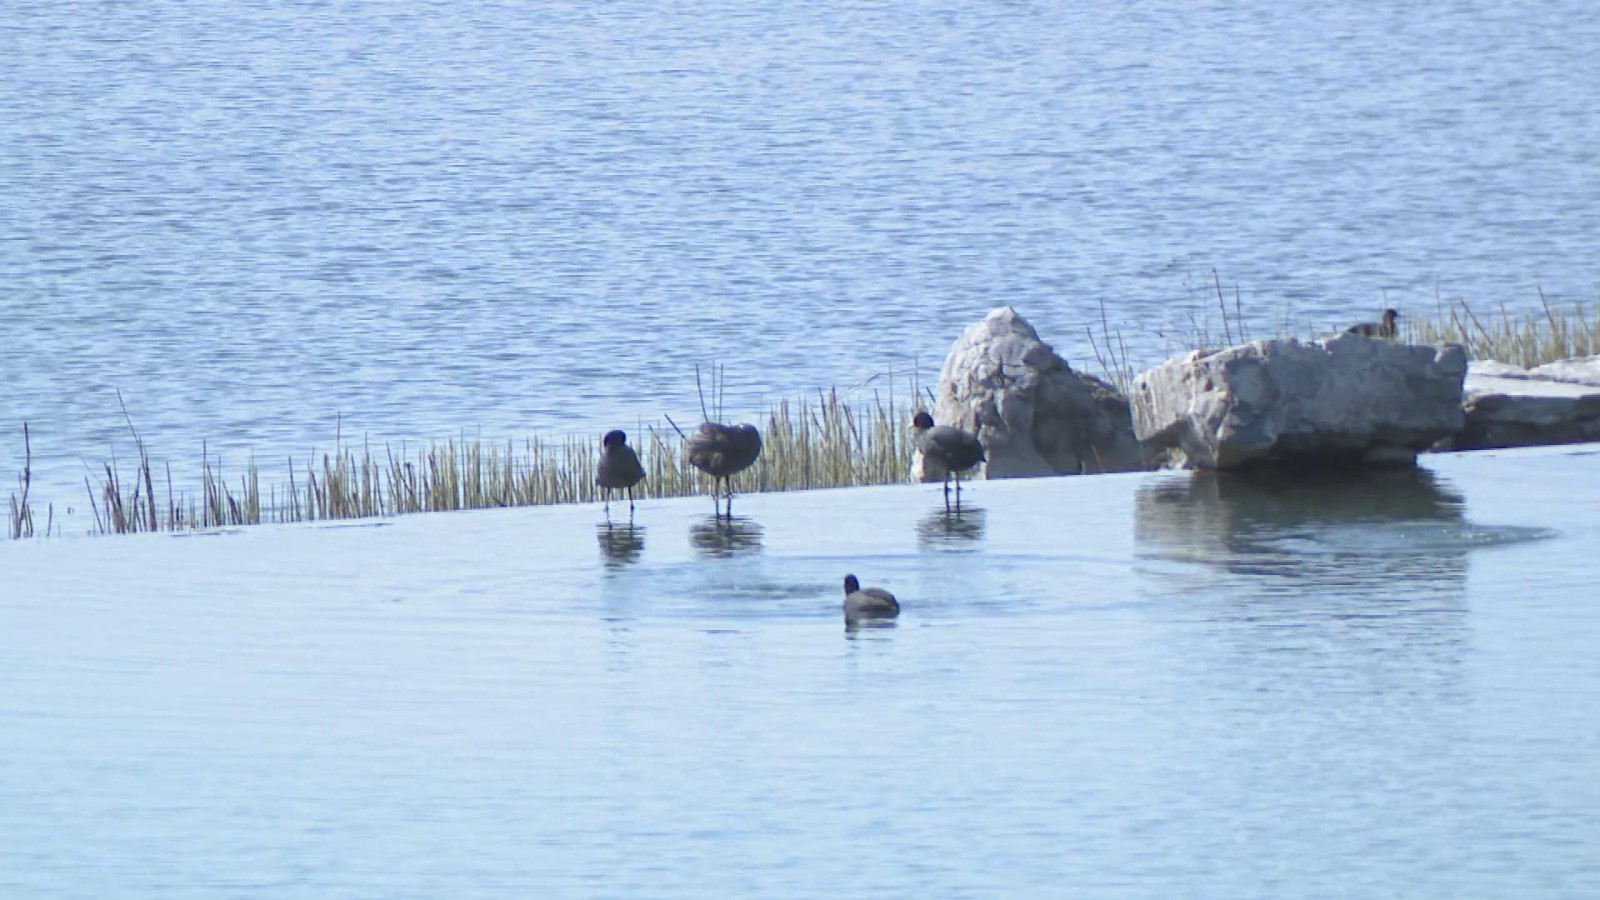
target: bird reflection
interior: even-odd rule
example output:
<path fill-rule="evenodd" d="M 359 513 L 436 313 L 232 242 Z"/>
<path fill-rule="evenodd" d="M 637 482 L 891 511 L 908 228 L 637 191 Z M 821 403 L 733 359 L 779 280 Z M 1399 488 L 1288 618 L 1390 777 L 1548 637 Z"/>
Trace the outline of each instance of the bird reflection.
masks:
<path fill-rule="evenodd" d="M 724 516 L 720 514 L 693 524 L 690 529 L 690 543 L 693 548 L 706 556 L 715 557 L 727 557 L 760 553 L 762 548 L 764 530 L 756 521 L 748 517 Z"/>
<path fill-rule="evenodd" d="M 622 567 L 638 561 L 644 549 L 646 527 L 631 524 L 614 526 L 610 522 L 596 526 L 597 541 L 603 558 L 608 567 Z"/>
<path fill-rule="evenodd" d="M 893 619 L 884 619 L 882 620 L 846 621 L 844 627 L 845 638 L 852 640 L 879 635 L 886 631 L 891 631 L 897 627 L 897 621 Z"/>
<path fill-rule="evenodd" d="M 980 507 L 968 507 L 938 508 L 918 523 L 917 530 L 919 546 L 924 549 L 941 550 L 959 550 L 976 551 L 985 534 L 987 510 Z"/>

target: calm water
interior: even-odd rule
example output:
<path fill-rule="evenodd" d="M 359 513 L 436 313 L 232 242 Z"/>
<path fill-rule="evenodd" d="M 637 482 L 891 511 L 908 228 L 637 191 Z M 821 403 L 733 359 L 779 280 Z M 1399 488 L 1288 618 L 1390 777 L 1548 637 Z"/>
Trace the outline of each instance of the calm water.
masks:
<path fill-rule="evenodd" d="M 650 501 L 632 527 L 604 528 L 597 506 L 426 515 L 355 528 L 263 527 L 226 535 L 0 542 L 0 895 L 35 897 L 625 896 L 1588 897 L 1600 892 L 1600 624 L 1591 563 L 1600 552 L 1600 453 L 1596 446 L 1438 457 L 1421 473 L 1319 483 L 1244 482 L 1163 474 L 978 483 L 960 520 L 942 514 L 935 485 L 743 497 L 733 527 L 711 525 L 709 501 Z M 846 634 L 838 617 L 839 580 L 849 571 L 896 591 L 906 608 L 897 627 Z"/>
<path fill-rule="evenodd" d="M 1146 362 L 1199 329 L 1218 331 L 1209 270 L 1239 289 L 1258 335 L 1286 319 L 1305 330 L 1369 315 L 1384 302 L 1426 314 L 1439 294 L 1526 311 L 1539 284 L 1556 304 L 1595 297 L 1600 280 L 1600 116 L 1600 19 L 1589 2 L 1157 3 L 553 3 L 105 3 L 11 0 L 0 15 L 0 429 L 0 478 L 21 469 L 20 422 L 32 422 L 41 499 L 64 506 L 82 496 L 83 463 L 132 453 L 115 391 L 160 460 L 191 472 L 205 440 L 236 472 L 252 451 L 268 466 L 330 446 L 336 429 L 381 440 L 582 431 L 694 412 L 693 364 L 726 362 L 731 415 L 750 416 L 774 400 L 920 365 L 930 377 L 956 333 L 995 304 L 1015 304 L 1078 365 L 1096 372 L 1084 334 L 1100 304 Z"/>

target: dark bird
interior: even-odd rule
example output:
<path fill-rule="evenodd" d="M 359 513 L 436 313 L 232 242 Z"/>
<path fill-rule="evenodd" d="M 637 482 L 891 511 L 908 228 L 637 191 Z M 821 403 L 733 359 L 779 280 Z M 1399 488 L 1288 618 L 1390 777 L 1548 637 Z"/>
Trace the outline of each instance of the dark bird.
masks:
<path fill-rule="evenodd" d="M 851 574 L 845 576 L 843 585 L 845 596 L 842 606 L 846 625 L 850 627 L 866 620 L 884 620 L 896 618 L 901 610 L 899 604 L 894 596 L 882 588 L 873 587 L 862 589 L 856 576 Z"/>
<path fill-rule="evenodd" d="M 956 485 L 957 503 L 959 504 L 960 474 L 973 468 L 986 460 L 984 449 L 977 437 L 971 433 L 952 426 L 935 426 L 931 415 L 925 411 L 915 413 L 912 424 L 914 440 L 923 457 L 923 476 L 925 480 L 943 479 L 947 504 L 949 497 L 949 482 L 953 475 Z"/>
<path fill-rule="evenodd" d="M 596 483 L 602 490 L 608 521 L 609 517 L 609 493 L 615 489 L 626 489 L 629 501 L 630 519 L 634 509 L 633 487 L 645 478 L 645 472 L 636 453 L 626 442 L 626 433 L 620 430 L 612 430 L 604 435 L 603 446 L 596 469 Z"/>
<path fill-rule="evenodd" d="M 758 430 L 749 423 L 731 426 L 707 421 L 703 423 L 695 434 L 688 439 L 686 447 L 687 458 L 692 466 L 713 477 L 713 503 L 717 502 L 717 485 L 719 481 L 725 486 L 728 505 L 727 515 L 731 520 L 731 476 L 751 466 L 761 454 L 762 442 Z"/>
<path fill-rule="evenodd" d="M 1386 339 L 1393 339 L 1397 333 L 1396 320 L 1401 317 L 1397 311 L 1391 308 L 1383 311 L 1380 322 L 1369 322 L 1359 323 L 1348 328 L 1346 333 Z"/>

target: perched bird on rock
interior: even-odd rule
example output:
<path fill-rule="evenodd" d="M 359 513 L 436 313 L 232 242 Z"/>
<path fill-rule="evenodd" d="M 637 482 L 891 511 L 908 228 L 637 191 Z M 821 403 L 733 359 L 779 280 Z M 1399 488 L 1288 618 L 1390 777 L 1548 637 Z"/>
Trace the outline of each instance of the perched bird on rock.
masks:
<path fill-rule="evenodd" d="M 625 489 L 629 500 L 630 518 L 634 509 L 632 488 L 645 478 L 645 472 L 636 453 L 626 442 L 626 433 L 620 430 L 612 430 L 604 435 L 602 451 L 596 469 L 596 483 L 602 490 L 608 521 L 609 517 L 609 493 L 615 489 Z"/>
<path fill-rule="evenodd" d="M 717 502 L 717 485 L 719 481 L 725 486 L 728 506 L 727 515 L 731 520 L 731 476 L 751 466 L 761 454 L 762 442 L 758 430 L 749 423 L 731 426 L 707 421 L 703 423 L 695 434 L 687 439 L 686 452 L 690 465 L 713 477 L 713 499 Z"/>
<path fill-rule="evenodd" d="M 842 608 L 847 626 L 853 626 L 864 621 L 893 619 L 899 615 L 900 607 L 895 597 L 887 591 L 876 587 L 862 589 L 856 575 L 850 574 L 845 576 L 843 585 L 845 594 Z"/>
<path fill-rule="evenodd" d="M 935 426 L 931 415 L 925 411 L 915 413 L 912 424 L 914 440 L 923 460 L 923 476 L 925 480 L 943 479 L 946 499 L 948 504 L 950 478 L 955 477 L 957 502 L 959 504 L 960 474 L 987 460 L 983 446 L 974 434 L 952 426 Z"/>
<path fill-rule="evenodd" d="M 1348 328 L 1346 333 L 1386 339 L 1393 339 L 1397 334 L 1396 321 L 1401 315 L 1395 310 L 1391 308 L 1383 311 L 1380 322 L 1369 322 L 1359 323 Z"/>

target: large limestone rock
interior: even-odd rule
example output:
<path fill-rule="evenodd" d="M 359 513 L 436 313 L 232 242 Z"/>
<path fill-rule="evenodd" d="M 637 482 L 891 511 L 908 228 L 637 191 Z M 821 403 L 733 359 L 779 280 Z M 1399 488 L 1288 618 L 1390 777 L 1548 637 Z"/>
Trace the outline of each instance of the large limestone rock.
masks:
<path fill-rule="evenodd" d="M 1469 366 L 1464 393 L 1465 426 L 1446 447 L 1468 449 L 1572 443 L 1600 440 L 1600 356 L 1554 362 L 1531 370 L 1495 361 L 1474 362 Z"/>
<path fill-rule="evenodd" d="M 1136 434 L 1150 445 L 1168 450 L 1173 463 L 1191 468 L 1236 469 L 1264 463 L 1415 463 L 1415 454 L 1462 427 L 1461 392 L 1468 361 L 1458 345 L 1415 346 L 1351 335 L 1342 336 L 1303 343 L 1294 339 L 1257 342 L 1213 353 L 1197 352 L 1167 362 L 1136 377 L 1132 399 Z"/>
<path fill-rule="evenodd" d="M 1012 307 L 992 309 L 985 319 L 968 327 L 951 348 L 941 372 L 934 418 L 939 424 L 956 426 L 976 433 L 987 450 L 986 478 L 1009 478 L 1140 470 L 1146 467 L 1143 452 L 1133 433 L 1128 401 L 1105 381 L 1072 370 Z M 922 479 L 920 458 L 913 460 L 912 478 Z"/>

